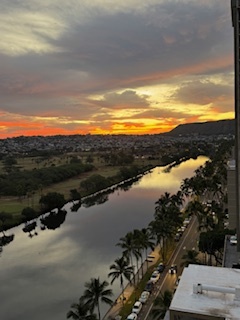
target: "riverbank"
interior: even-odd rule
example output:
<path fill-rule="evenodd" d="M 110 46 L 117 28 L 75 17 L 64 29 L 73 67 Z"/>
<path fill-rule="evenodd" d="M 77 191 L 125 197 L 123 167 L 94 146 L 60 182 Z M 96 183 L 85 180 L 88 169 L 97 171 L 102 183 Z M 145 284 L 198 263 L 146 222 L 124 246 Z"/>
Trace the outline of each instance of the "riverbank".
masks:
<path fill-rule="evenodd" d="M 78 190 L 82 181 L 90 177 L 95 174 L 98 174 L 107 177 L 110 182 L 108 186 L 103 189 L 98 190 L 94 192 L 90 190 L 87 191 L 80 188 L 80 194 L 84 194 L 80 199 L 75 201 L 75 203 L 83 203 L 87 201 L 91 198 L 97 197 L 102 194 L 113 192 L 116 187 L 122 186 L 135 181 L 143 175 L 147 173 L 155 167 L 151 164 L 146 164 L 137 170 L 141 173 L 136 176 L 123 180 L 117 176 L 118 170 L 119 172 L 119 167 L 110 168 L 110 170 L 103 170 L 97 169 L 70 180 L 53 185 L 47 188 L 41 190 L 41 194 L 32 193 L 28 196 L 20 199 L 15 197 L 1 198 L 1 211 L 10 215 L 11 219 L 4 218 L 4 224 L 2 230 L 5 231 L 11 228 L 19 225 L 24 222 L 28 222 L 21 214 L 22 210 L 27 207 L 33 208 L 36 212 L 36 219 L 43 213 L 40 210 L 39 202 L 41 195 L 46 194 L 52 192 L 56 192 L 65 195 L 66 199 L 66 204 L 73 200 L 69 198 L 70 190 L 74 189 Z"/>
<path fill-rule="evenodd" d="M 117 185 L 126 182 L 118 174 L 120 169 L 124 167 L 118 166 L 108 166 L 100 164 L 93 171 L 87 172 L 71 179 L 43 188 L 37 192 L 29 192 L 27 196 L 19 198 L 13 197 L 1 198 L 1 212 L 9 214 L 12 218 L 7 220 L 4 216 L 4 220 L 0 220 L 0 224 L 2 222 L 2 230 L 7 230 L 20 224 L 27 221 L 21 214 L 23 209 L 27 207 L 33 208 L 37 213 L 36 217 L 41 216 L 39 201 L 42 195 L 52 192 L 55 192 L 63 194 L 67 203 L 72 200 L 70 197 L 70 190 L 77 190 L 81 194 L 82 198 L 92 197 L 99 193 L 103 193 L 105 189 L 110 189 Z M 179 165 L 183 162 L 189 160 L 189 157 L 185 157 L 171 163 L 159 163 L 159 160 L 145 159 L 141 162 L 138 160 L 134 162 L 132 166 L 137 165 L 139 166 L 139 173 L 142 174 L 146 173 L 150 170 L 157 166 L 167 166 L 166 171 L 170 171 L 174 167 Z M 103 189 L 95 191 L 89 190 L 87 191 L 81 188 L 81 182 L 94 175 L 96 174 L 108 179 L 109 185 Z M 129 178 L 130 180 L 135 178 L 135 175 Z"/>
<path fill-rule="evenodd" d="M 144 176 L 130 188 L 120 189 L 109 196 L 106 202 L 87 207 L 82 207 L 76 212 L 71 212 L 69 207 L 65 221 L 56 229 L 41 228 L 41 223 L 37 221 L 37 227 L 31 235 L 24 233 L 21 226 L 15 228 L 7 235 L 14 234 L 14 240 L 2 248 L 1 257 L 1 286 L 0 293 L 3 299 L 0 313 L 1 319 L 13 318 L 23 318 L 27 313 L 29 318 L 36 320 L 48 319 L 57 320 L 64 320 L 73 303 L 77 303 L 85 288 L 84 284 L 92 278 L 100 278 L 101 282 L 105 280 L 111 282 L 107 275 L 110 271 L 109 266 L 122 255 L 122 249 L 116 245 L 121 237 L 125 236 L 130 230 L 146 228 L 153 218 L 155 203 L 161 195 L 167 192 L 174 194 L 179 190 L 180 183 L 184 178 L 192 176 L 195 169 L 204 163 L 204 158 L 197 161 L 190 161 L 172 169 L 171 173 L 165 173 L 157 168 L 153 169 L 151 173 Z M 121 292 L 120 282 L 118 278 L 111 286 L 115 300 Z M 105 315 L 108 310 L 109 306 L 101 304 L 101 315 Z M 10 304 L 14 304 L 15 308 L 11 308 Z"/>

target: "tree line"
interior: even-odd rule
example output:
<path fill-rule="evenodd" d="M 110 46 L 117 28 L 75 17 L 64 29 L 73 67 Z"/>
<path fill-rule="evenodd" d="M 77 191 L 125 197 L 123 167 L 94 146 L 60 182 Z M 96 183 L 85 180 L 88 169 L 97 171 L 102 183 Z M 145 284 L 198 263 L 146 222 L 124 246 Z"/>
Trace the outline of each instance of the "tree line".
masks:
<path fill-rule="evenodd" d="M 225 224 L 227 213 L 226 207 L 227 203 L 226 190 L 227 166 L 227 162 L 230 152 L 230 148 L 223 147 L 219 147 L 218 151 L 213 158 L 195 171 L 195 175 L 191 178 L 184 179 L 178 192 L 172 195 L 166 192 L 156 201 L 155 206 L 154 218 L 147 227 L 140 230 L 136 229 L 122 237 L 116 245 L 122 248 L 122 256 L 117 258 L 109 268 L 110 270 L 108 276 L 111 279 L 110 284 L 118 279 L 121 287 L 123 305 L 124 303 L 124 280 L 131 284 L 136 285 L 140 279 L 135 278 L 139 275 L 134 272 L 134 261 L 136 261 L 137 269 L 140 273 L 143 272 L 143 260 L 146 260 L 148 249 L 154 249 L 158 244 L 160 248 L 162 259 L 165 259 L 168 248 L 168 242 L 173 240 L 177 230 L 182 224 L 185 216 L 196 216 L 198 220 L 200 233 L 199 244 L 199 251 L 210 257 L 203 262 L 212 265 L 213 259 L 217 263 L 221 263 L 223 251 L 225 235 L 236 231 L 226 229 Z M 100 308 L 100 301 L 107 304 L 112 305 L 111 295 L 113 295 L 112 290 L 108 288 L 109 283 L 106 281 L 101 282 L 99 278 L 95 279 L 93 277 L 90 281 L 85 283 L 85 290 L 78 303 L 71 304 L 71 309 L 67 314 L 67 318 L 80 319 L 101 319 Z M 166 291 L 158 296 L 154 303 L 153 309 L 151 313 L 154 319 L 163 319 L 166 311 L 170 304 L 172 296 L 172 292 Z M 198 257 L 198 252 L 194 250 L 189 250 L 182 258 L 182 265 L 186 266 L 191 263 L 199 264 L 203 263 Z M 97 314 L 93 313 L 96 308 Z M 181 210 L 185 207 L 184 211 Z"/>
<path fill-rule="evenodd" d="M 0 196 L 16 196 L 21 197 L 26 196 L 28 192 L 36 191 L 52 184 L 64 181 L 68 179 L 76 176 L 85 172 L 91 171 L 94 167 L 92 164 L 74 163 L 64 165 L 38 169 L 21 171 L 17 170 L 13 170 L 6 174 L 0 174 Z"/>
<path fill-rule="evenodd" d="M 194 215 L 198 218 L 200 232 L 199 245 L 199 250 L 206 255 L 206 263 L 210 264 L 214 261 L 219 264 L 222 258 L 225 234 L 233 231 L 226 230 L 224 224 L 226 216 L 226 211 L 225 209 L 227 200 L 226 195 L 226 164 L 230 151 L 226 146 L 220 146 L 213 158 L 195 171 L 195 175 L 191 178 L 184 179 L 178 192 L 172 195 L 165 193 L 156 201 L 155 205 L 154 220 L 150 222 L 148 226 L 141 230 L 134 230 L 120 239 L 117 245 L 123 249 L 122 256 L 116 259 L 110 267 L 109 278 L 111 278 L 111 284 L 118 279 L 120 283 L 123 296 L 124 294 L 124 280 L 136 284 L 138 281 L 134 273 L 134 265 L 133 260 L 135 260 L 137 265 L 137 269 L 143 272 L 143 262 L 147 255 L 149 248 L 153 249 L 156 245 L 160 245 L 162 258 L 165 259 L 168 248 L 168 242 L 172 240 L 179 226 L 181 226 L 183 221 L 183 214 L 182 209 L 186 200 L 188 200 L 184 214 L 188 216 Z M 78 303 L 72 305 L 72 309 L 68 313 L 66 317 L 76 319 L 100 319 L 100 309 L 99 304 L 100 300 L 109 304 L 113 303 L 109 297 L 113 294 L 107 288 L 108 284 L 105 280 L 102 284 L 99 278 L 97 278 L 85 283 L 86 290 Z M 40 201 L 42 212 L 50 211 L 57 207 L 59 211 L 66 201 L 63 196 L 56 193 L 41 196 Z M 186 263 L 199 263 L 196 252 L 188 251 L 184 259 Z M 97 183 L 90 188 L 100 188 L 101 180 L 105 185 L 105 180 L 95 176 Z M 0 213 L 0 220 L 3 226 L 7 218 L 3 213 Z M 79 195 L 76 190 L 71 190 L 72 197 L 76 199 Z M 22 213 L 27 219 L 31 214 L 26 210 Z M 98 315 L 93 313 L 96 307 Z M 126 171 L 122 170 L 125 174 L 130 173 Z M 206 200 L 210 200 L 211 206 Z"/>

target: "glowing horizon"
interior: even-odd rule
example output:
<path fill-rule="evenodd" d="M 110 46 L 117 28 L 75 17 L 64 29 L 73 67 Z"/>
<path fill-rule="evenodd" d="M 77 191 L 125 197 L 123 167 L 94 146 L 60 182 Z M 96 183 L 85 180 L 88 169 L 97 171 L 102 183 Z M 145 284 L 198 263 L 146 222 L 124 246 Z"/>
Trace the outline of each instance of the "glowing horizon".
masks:
<path fill-rule="evenodd" d="M 0 94 L 0 139 L 20 136 L 88 134 L 156 134 L 170 131 L 179 124 L 234 119 L 233 35 L 230 4 L 223 0 L 212 0 L 210 4 L 203 0 L 186 0 L 181 3 L 174 0 L 151 0 L 143 5 L 135 0 L 123 1 L 116 6 L 116 1 L 97 0 L 91 3 L 84 1 L 80 4 L 73 0 L 56 2 L 51 0 L 46 0 L 44 5 L 39 3 L 37 12 L 31 4 L 31 0 L 23 0 L 20 5 L 17 1 L 0 3 L 0 24 L 3 36 L 0 45 Z"/>

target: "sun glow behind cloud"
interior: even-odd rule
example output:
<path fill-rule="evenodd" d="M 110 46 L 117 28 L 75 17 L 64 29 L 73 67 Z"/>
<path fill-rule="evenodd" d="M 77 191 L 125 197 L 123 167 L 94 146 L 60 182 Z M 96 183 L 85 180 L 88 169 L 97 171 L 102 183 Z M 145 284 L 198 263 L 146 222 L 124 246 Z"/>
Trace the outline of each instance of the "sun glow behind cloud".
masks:
<path fill-rule="evenodd" d="M 141 3 L 137 0 L 124 0 L 118 3 L 114 0 L 77 1 L 47 0 L 40 1 L 34 0 L 12 1 L 2 0 L 0 4 L 0 25 L 2 32 L 0 47 L 0 114 L 0 138 L 22 135 L 40 135 L 88 133 L 117 134 L 138 134 L 166 132 L 183 123 L 234 118 L 233 87 L 233 43 L 230 4 L 223 0 L 214 0 L 210 2 L 193 0 L 178 1 L 174 0 L 150 0 Z"/>

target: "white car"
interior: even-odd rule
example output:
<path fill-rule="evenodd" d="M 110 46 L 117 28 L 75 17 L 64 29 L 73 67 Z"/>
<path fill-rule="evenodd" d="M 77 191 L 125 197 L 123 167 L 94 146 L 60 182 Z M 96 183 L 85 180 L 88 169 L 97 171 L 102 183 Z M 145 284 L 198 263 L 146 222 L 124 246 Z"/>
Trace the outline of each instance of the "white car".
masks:
<path fill-rule="evenodd" d="M 150 279 L 151 282 L 155 283 L 159 280 L 160 276 L 160 274 L 157 270 L 153 272 Z"/>
<path fill-rule="evenodd" d="M 136 303 L 134 304 L 132 309 L 132 313 L 139 314 L 140 310 L 141 312 L 142 307 L 142 303 L 140 301 L 136 301 L 138 302 L 134 302 Z"/>
<path fill-rule="evenodd" d="M 231 237 L 230 235 L 230 244 L 232 245 L 236 245 L 237 243 L 237 236 L 236 235 L 232 235 Z"/>
<path fill-rule="evenodd" d="M 146 302 L 148 299 L 150 295 L 150 292 L 146 291 L 143 291 L 141 294 L 140 299 L 139 297 L 139 301 L 143 304 L 146 303 Z"/>
<path fill-rule="evenodd" d="M 131 315 L 130 313 L 126 319 L 129 320 L 136 320 L 137 318 L 137 314 L 135 313 L 131 313 Z"/>

